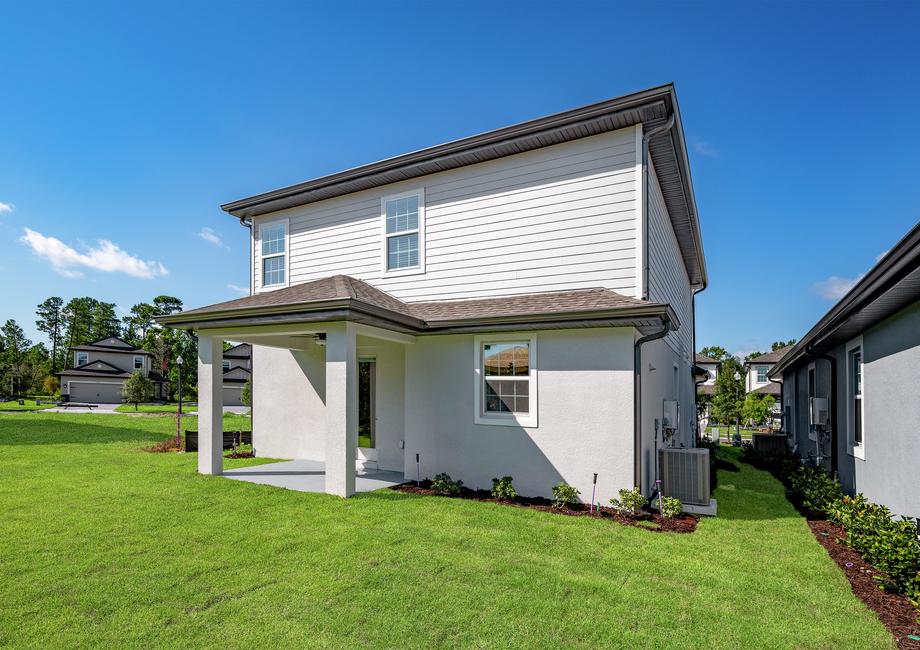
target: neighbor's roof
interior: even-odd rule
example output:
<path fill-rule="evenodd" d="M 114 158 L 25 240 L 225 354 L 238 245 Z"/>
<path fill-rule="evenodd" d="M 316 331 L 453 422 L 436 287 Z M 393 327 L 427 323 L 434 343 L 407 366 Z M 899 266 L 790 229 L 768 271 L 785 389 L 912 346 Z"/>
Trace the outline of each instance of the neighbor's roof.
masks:
<path fill-rule="evenodd" d="M 771 370 L 770 377 L 778 376 L 786 370 L 799 364 L 814 355 L 824 353 L 849 340 L 908 306 L 920 300 L 920 223 L 918 223 L 807 333 Z"/>
<path fill-rule="evenodd" d="M 771 395 L 779 397 L 781 393 L 781 386 L 779 383 L 771 382 L 757 388 L 750 392 L 757 394 L 762 394 Z"/>
<path fill-rule="evenodd" d="M 540 293 L 481 299 L 407 303 L 360 280 L 345 275 L 338 275 L 157 318 L 162 324 L 180 328 L 219 327 L 286 322 L 316 322 L 342 320 L 370 322 L 413 333 L 442 333 L 449 330 L 493 325 L 565 323 L 588 321 L 597 326 L 631 325 L 638 327 L 652 327 L 668 320 L 676 330 L 681 324 L 669 305 L 637 300 L 604 288 Z"/>
<path fill-rule="evenodd" d="M 743 365 L 758 365 L 773 364 L 779 361 L 793 346 L 786 346 L 776 350 L 745 361 Z"/>
<path fill-rule="evenodd" d="M 247 359 L 251 357 L 251 345 L 247 343 L 241 343 L 230 348 L 223 352 L 223 359 Z"/>
<path fill-rule="evenodd" d="M 653 88 L 427 148 L 224 204 L 221 208 L 240 219 L 248 218 L 448 170 L 496 159 L 640 124 L 646 132 L 668 124 L 671 115 L 675 118 L 670 126 L 649 139 L 649 149 L 691 284 L 699 287 L 707 284 L 707 273 L 685 139 L 674 84 L 667 84 Z"/>
<path fill-rule="evenodd" d="M 697 394 L 708 395 L 713 395 L 715 392 L 715 384 L 697 384 Z"/>
<path fill-rule="evenodd" d="M 88 351 L 100 351 L 133 354 L 139 354 L 150 355 L 150 353 L 140 348 L 136 348 L 129 343 L 118 337 L 107 337 L 88 344 L 73 346 L 69 350 Z"/>
<path fill-rule="evenodd" d="M 720 364 L 721 362 L 708 356 L 696 352 L 695 357 L 695 363 L 700 364 L 700 363 L 709 364 Z"/>

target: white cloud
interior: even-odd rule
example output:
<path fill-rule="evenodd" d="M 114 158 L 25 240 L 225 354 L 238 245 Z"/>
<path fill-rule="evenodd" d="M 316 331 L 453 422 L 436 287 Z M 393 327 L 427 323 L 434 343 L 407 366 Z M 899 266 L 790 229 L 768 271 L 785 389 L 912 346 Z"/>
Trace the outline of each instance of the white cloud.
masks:
<path fill-rule="evenodd" d="M 878 255 L 877 255 L 875 259 L 876 263 L 878 262 L 887 255 L 890 251 L 891 250 L 887 249 Z"/>
<path fill-rule="evenodd" d="M 98 241 L 98 246 L 86 248 L 85 252 L 81 252 L 53 237 L 49 237 L 25 227 L 20 241 L 30 247 L 34 254 L 49 261 L 53 269 L 62 276 L 70 278 L 84 277 L 81 269 L 86 268 L 107 272 L 117 272 L 144 279 L 167 275 L 169 271 L 158 261 L 145 261 L 124 251 L 115 243 L 103 239 Z"/>
<path fill-rule="evenodd" d="M 836 276 L 831 276 L 824 280 L 815 283 L 812 287 L 813 291 L 823 298 L 830 300 L 836 301 L 842 298 L 864 276 L 860 275 L 854 278 L 848 278 Z"/>
<path fill-rule="evenodd" d="M 233 284 L 227 284 L 226 287 L 235 292 L 246 295 L 250 294 L 250 289 L 247 287 L 243 287 Z"/>
<path fill-rule="evenodd" d="M 199 231 L 198 236 L 210 243 L 216 246 L 229 250 L 229 248 L 223 241 L 215 231 L 208 227 L 204 227 Z"/>
<path fill-rule="evenodd" d="M 14 211 L 15 205 L 11 203 L 7 203 L 0 201 L 0 213 L 10 213 Z"/>
<path fill-rule="evenodd" d="M 691 137 L 691 144 L 693 151 L 702 156 L 716 158 L 720 155 L 718 150 L 711 144 L 703 140 L 696 137 Z"/>

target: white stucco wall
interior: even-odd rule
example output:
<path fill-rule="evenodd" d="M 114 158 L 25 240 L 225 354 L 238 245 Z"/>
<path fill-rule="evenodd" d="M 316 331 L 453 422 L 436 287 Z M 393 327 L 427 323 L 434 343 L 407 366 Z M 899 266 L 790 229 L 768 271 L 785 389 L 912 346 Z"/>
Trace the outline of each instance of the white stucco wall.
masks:
<path fill-rule="evenodd" d="M 473 488 L 491 488 L 491 477 L 511 475 L 520 494 L 551 496 L 551 487 L 562 479 L 581 490 L 583 500 L 590 500 L 592 473 L 598 472 L 598 498 L 605 503 L 619 488 L 631 487 L 633 480 L 633 330 L 629 328 L 542 331 L 537 333 L 538 410 L 539 420 L 537 428 L 474 424 L 474 337 L 470 335 L 420 337 L 416 344 L 406 347 L 406 477 L 415 478 L 415 452 L 420 454 L 422 477 L 446 472 Z"/>
<path fill-rule="evenodd" d="M 252 388 L 253 410 L 253 444 L 259 457 L 325 460 L 325 352 L 320 346 L 308 343 L 301 351 L 254 345 L 252 358 L 253 368 Z"/>

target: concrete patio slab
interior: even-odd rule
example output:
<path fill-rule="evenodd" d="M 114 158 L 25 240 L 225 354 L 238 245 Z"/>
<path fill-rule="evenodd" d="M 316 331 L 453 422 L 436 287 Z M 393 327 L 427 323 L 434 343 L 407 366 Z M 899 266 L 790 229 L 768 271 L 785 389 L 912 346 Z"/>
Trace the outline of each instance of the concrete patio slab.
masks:
<path fill-rule="evenodd" d="M 321 493 L 325 492 L 325 465 L 322 461 L 302 460 L 291 460 L 249 467 L 223 470 L 223 476 L 230 479 L 262 484 L 299 491 Z M 356 492 L 368 492 L 401 484 L 407 482 L 402 472 L 379 470 L 364 470 L 356 474 Z"/>

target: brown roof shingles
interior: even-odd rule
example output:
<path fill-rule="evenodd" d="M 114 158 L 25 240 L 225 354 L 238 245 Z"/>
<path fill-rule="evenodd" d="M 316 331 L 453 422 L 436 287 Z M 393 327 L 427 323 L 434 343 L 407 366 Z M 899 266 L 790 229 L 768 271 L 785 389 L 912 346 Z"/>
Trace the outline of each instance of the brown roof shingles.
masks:
<path fill-rule="evenodd" d="M 292 306 L 309 306 L 313 303 L 351 300 L 415 319 L 431 325 L 456 321 L 523 316 L 557 315 L 614 311 L 636 307 L 666 308 L 666 305 L 634 299 L 603 288 L 573 290 L 487 298 L 407 303 L 363 281 L 345 275 L 337 275 L 280 289 L 186 311 L 173 315 L 184 321 L 189 316 L 216 314 L 239 310 L 247 311 L 262 308 Z M 168 324 L 173 317 L 167 317 L 162 320 Z"/>

